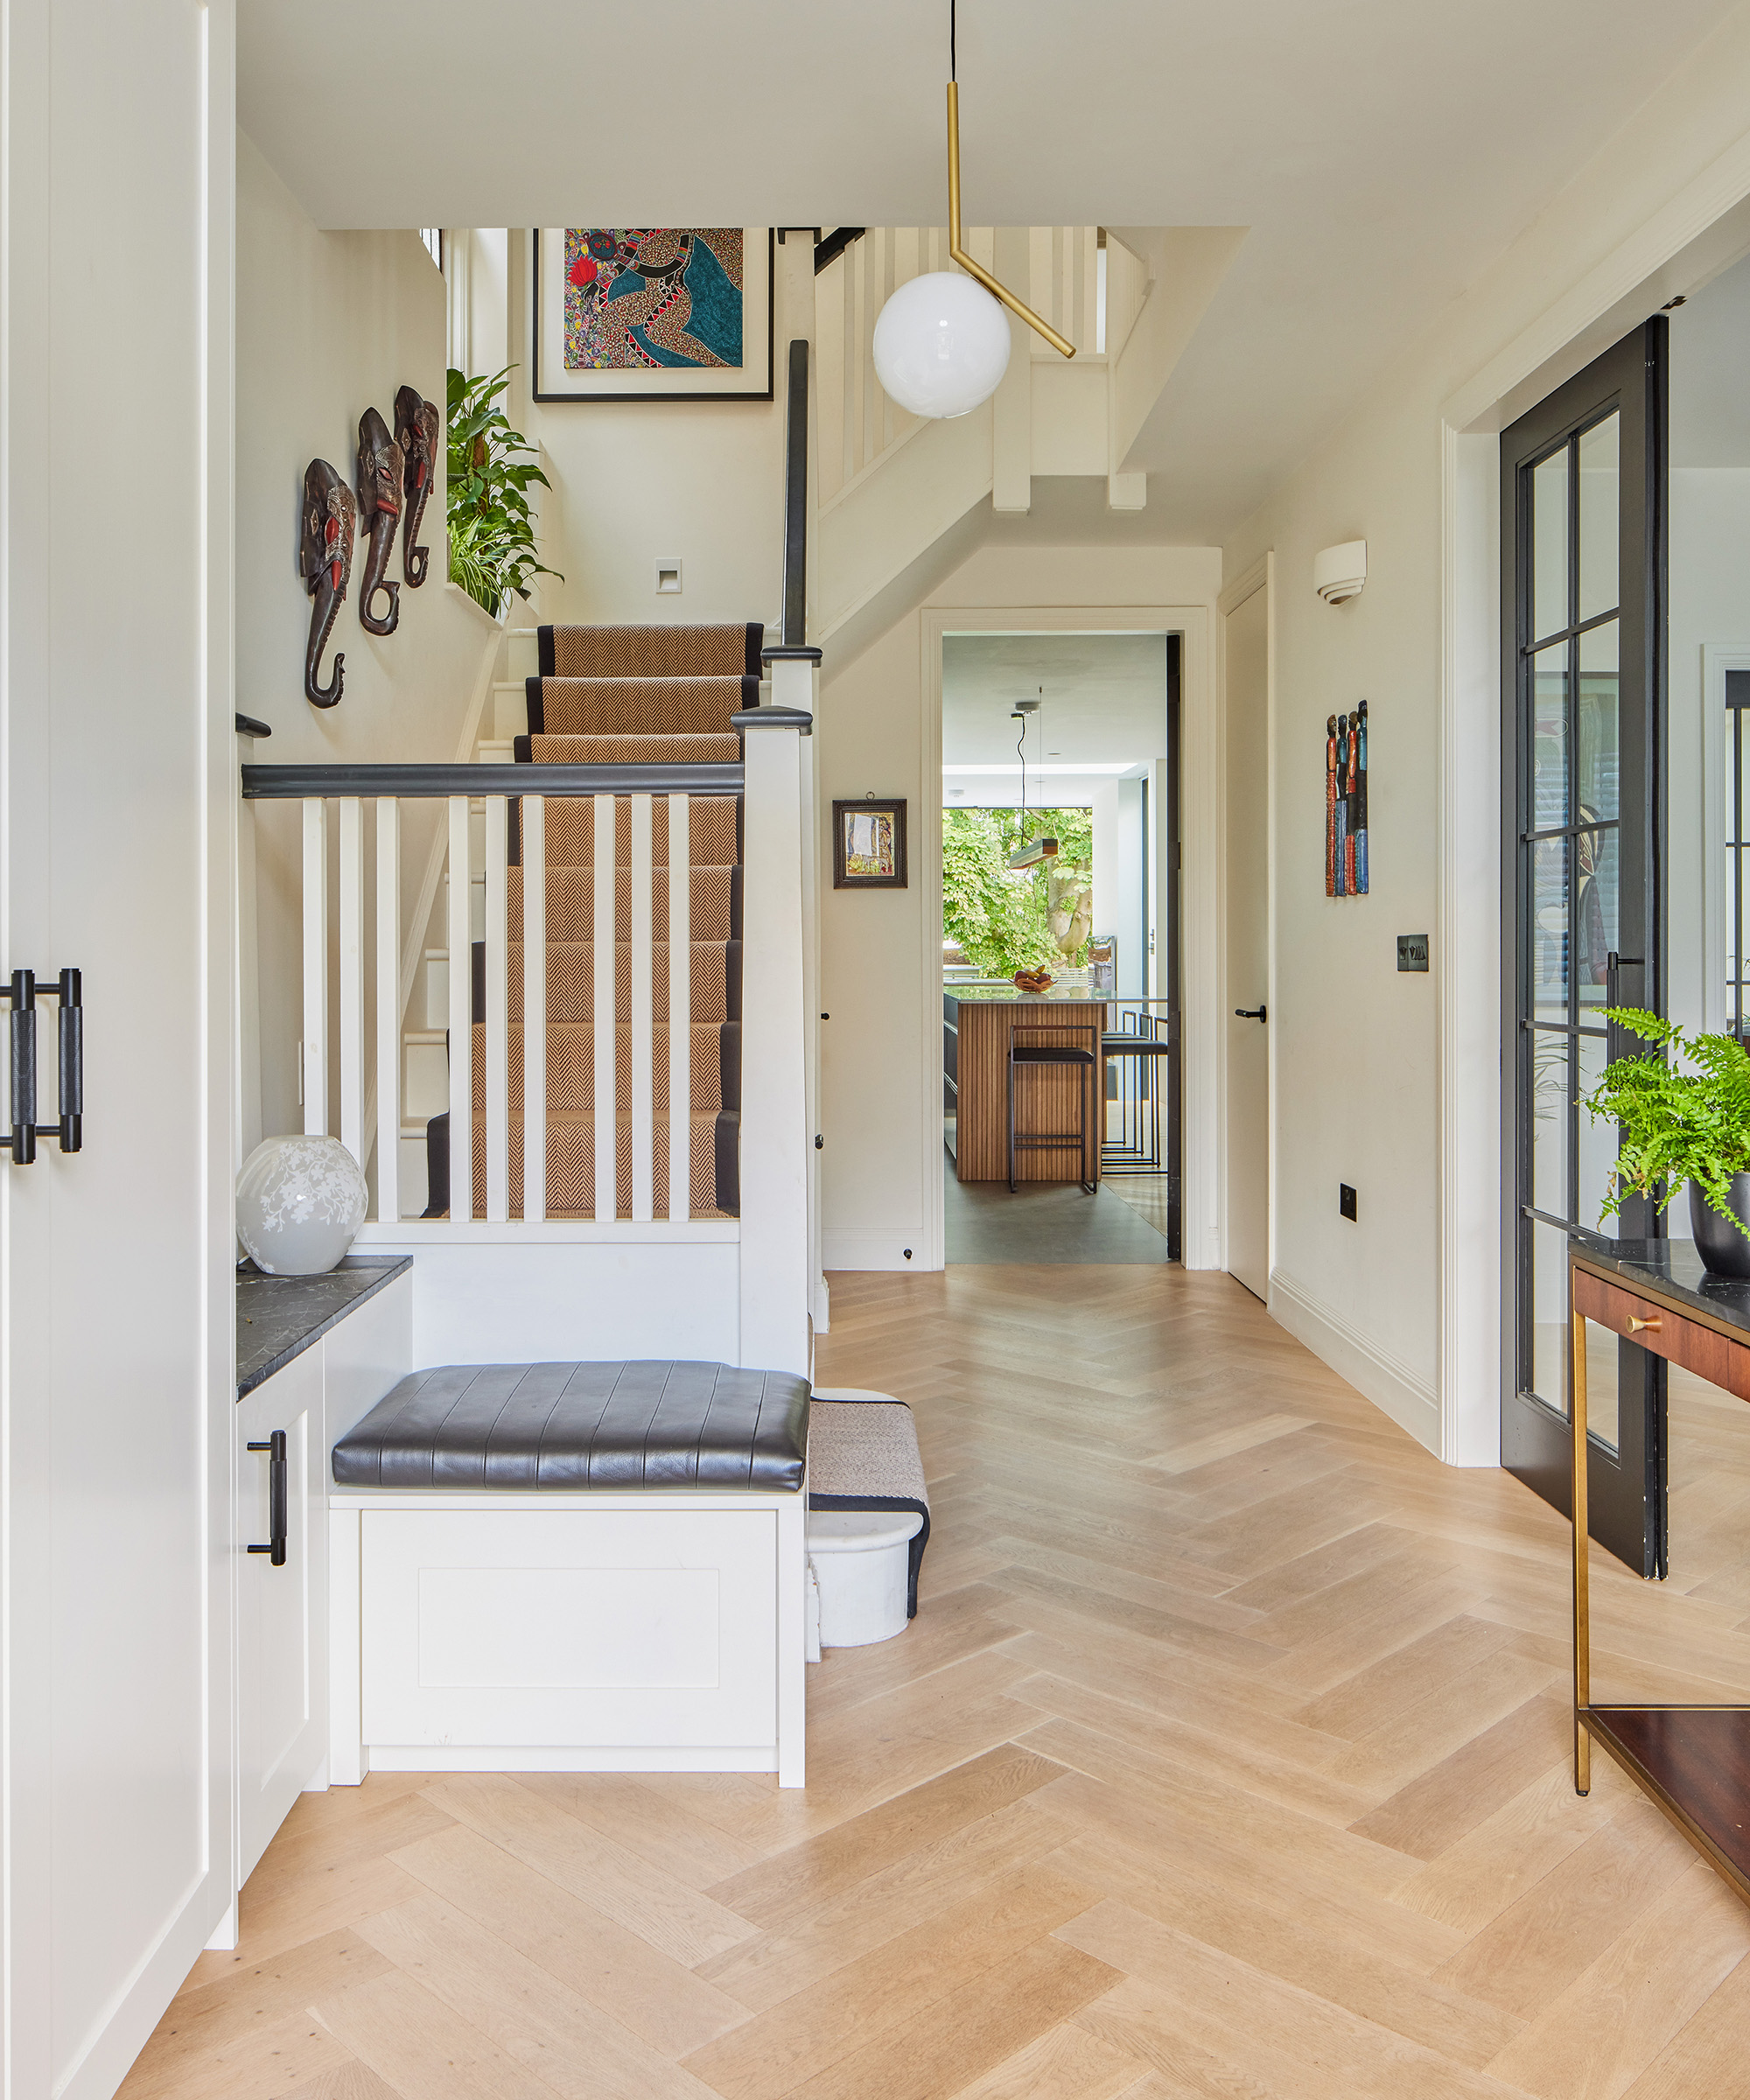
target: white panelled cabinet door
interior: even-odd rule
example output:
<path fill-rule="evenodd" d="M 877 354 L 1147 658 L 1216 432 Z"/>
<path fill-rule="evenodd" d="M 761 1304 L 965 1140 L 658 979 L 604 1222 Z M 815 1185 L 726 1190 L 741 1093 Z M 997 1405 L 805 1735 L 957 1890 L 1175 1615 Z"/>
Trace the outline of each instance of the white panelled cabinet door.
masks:
<path fill-rule="evenodd" d="M 326 1755 L 326 1558 L 323 1455 L 323 1350 L 310 1348 L 238 1404 L 236 1454 L 239 1884 L 246 1880 L 301 1791 L 319 1781 Z M 279 1541 L 282 1558 L 257 1550 Z"/>
<path fill-rule="evenodd" d="M 21 2100 L 108 2100 L 207 1941 L 226 1930 L 234 1890 L 232 1681 L 234 1372 L 231 1141 L 234 762 L 231 680 L 231 270 L 235 123 L 231 0 L 9 0 L 0 13 L 0 971 L 81 970 L 84 987 L 84 1146 L 70 1157 L 45 1139 L 32 1165 L 0 1160 L 0 1788 L 4 1789 L 3 2091 Z M 40 1122 L 54 1111 L 53 1009 L 39 1023 Z"/>

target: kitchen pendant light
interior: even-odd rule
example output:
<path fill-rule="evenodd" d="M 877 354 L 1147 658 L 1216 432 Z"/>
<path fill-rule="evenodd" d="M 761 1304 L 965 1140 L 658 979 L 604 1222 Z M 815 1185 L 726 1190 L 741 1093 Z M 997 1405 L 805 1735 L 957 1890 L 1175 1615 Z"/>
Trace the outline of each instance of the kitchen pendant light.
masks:
<path fill-rule="evenodd" d="M 1005 305 L 1067 358 L 1074 358 L 1074 347 L 967 254 L 962 242 L 955 0 L 950 1 L 950 77 L 947 91 L 948 164 L 949 256 L 965 275 L 951 271 L 924 273 L 899 288 L 885 304 L 874 327 L 872 349 L 877 374 L 888 396 L 903 409 L 923 418 L 948 419 L 964 415 L 990 397 L 1002 380 L 1011 353 L 1011 331 L 1001 308 Z"/>
<path fill-rule="evenodd" d="M 1060 841 L 1051 836 L 1038 836 L 1029 840 L 1025 838 L 1009 855 L 1006 864 L 1011 871 L 1022 872 L 1040 864 L 1042 861 L 1057 857 Z M 1042 687 L 1039 701 L 1021 701 L 1011 717 L 1022 724 L 1016 750 L 1021 763 L 1020 828 L 1025 834 L 1026 817 L 1026 789 L 1025 746 L 1027 716 L 1038 710 L 1042 703 Z"/>

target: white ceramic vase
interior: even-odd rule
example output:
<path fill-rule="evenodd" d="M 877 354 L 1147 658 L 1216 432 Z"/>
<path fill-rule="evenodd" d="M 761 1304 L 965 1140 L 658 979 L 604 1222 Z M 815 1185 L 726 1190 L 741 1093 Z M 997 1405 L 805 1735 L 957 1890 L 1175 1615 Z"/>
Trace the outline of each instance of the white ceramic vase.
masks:
<path fill-rule="evenodd" d="M 368 1194 L 365 1174 L 341 1142 L 330 1137 L 293 1136 L 267 1138 L 249 1155 L 239 1175 L 236 1195 L 237 1235 L 252 1259 L 264 1273 L 289 1276 L 319 1275 L 332 1270 L 346 1255 L 367 1214 Z"/>

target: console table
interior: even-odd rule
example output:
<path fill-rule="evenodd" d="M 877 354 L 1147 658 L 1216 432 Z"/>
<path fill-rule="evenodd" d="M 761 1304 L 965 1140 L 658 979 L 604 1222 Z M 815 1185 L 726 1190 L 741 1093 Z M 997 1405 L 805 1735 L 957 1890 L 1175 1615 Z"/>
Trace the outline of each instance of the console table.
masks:
<path fill-rule="evenodd" d="M 1750 1707 L 1737 1705 L 1592 1705 L 1590 1698 L 1586 1321 L 1593 1320 L 1743 1400 L 1750 1401 L 1750 1285 L 1710 1277 L 1687 1242 L 1607 1242 L 1587 1234 L 1572 1236 L 1570 1242 L 1574 1625 L 1575 1782 L 1578 1794 L 1590 1792 L 1590 1744 L 1596 1740 L 1658 1805 L 1741 1897 L 1750 1902 Z"/>

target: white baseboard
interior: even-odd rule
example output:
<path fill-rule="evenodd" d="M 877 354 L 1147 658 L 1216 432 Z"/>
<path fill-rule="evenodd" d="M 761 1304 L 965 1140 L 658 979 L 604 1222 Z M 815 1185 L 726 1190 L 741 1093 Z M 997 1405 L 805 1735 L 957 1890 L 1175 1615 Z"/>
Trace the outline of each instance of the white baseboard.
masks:
<path fill-rule="evenodd" d="M 1439 1404 L 1435 1390 L 1416 1376 L 1404 1362 L 1357 1335 L 1335 1311 L 1278 1270 L 1270 1278 L 1268 1311 L 1287 1331 L 1432 1452 L 1438 1456 L 1441 1449 Z"/>
<path fill-rule="evenodd" d="M 779 1770 L 776 1748 L 526 1748 L 490 1746 L 478 1748 L 370 1745 L 368 1769 L 377 1772 L 433 1772 L 728 1773 L 772 1773 Z"/>
<path fill-rule="evenodd" d="M 909 1236 L 900 1232 L 824 1228 L 822 1233 L 822 1267 L 827 1270 L 920 1270 L 928 1265 L 923 1258 L 921 1228 Z"/>

